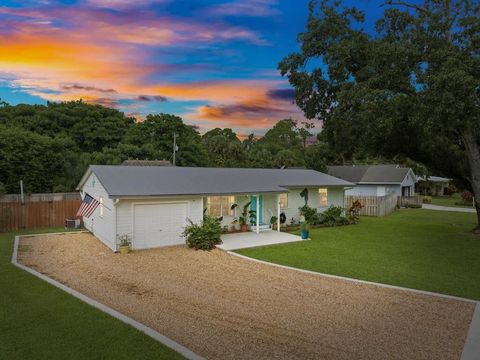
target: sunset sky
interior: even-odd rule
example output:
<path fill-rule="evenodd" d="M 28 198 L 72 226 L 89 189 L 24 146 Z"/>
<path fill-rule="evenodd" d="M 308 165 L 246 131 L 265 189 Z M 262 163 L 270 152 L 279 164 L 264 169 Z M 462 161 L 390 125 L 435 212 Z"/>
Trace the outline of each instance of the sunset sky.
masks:
<path fill-rule="evenodd" d="M 0 98 L 11 104 L 24 103 L 44 104 L 48 101 L 83 100 L 117 108 L 140 119 L 150 113 L 164 112 L 179 115 L 188 123 L 198 125 L 202 132 L 215 127 L 230 127 L 241 134 L 253 133 L 261 135 L 278 120 L 291 117 L 300 121 L 304 120 L 302 113 L 293 103 L 293 92 L 286 80 L 280 76 L 276 67 L 282 57 L 297 49 L 296 35 L 305 28 L 308 0 L 283 1 L 267 0 L 224 1 L 108 0 L 63 1 L 35 0 L 0 1 Z M 356 1 L 363 8 L 373 5 L 368 1 Z"/>

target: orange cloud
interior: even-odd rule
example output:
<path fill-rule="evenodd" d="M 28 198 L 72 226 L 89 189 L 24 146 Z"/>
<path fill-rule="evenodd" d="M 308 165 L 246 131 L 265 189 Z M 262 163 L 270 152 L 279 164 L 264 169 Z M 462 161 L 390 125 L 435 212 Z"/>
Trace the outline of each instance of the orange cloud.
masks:
<path fill-rule="evenodd" d="M 264 41 L 255 33 L 243 28 L 221 24 L 200 23 L 171 18 L 158 18 L 148 12 L 142 12 L 138 18 L 120 12 L 109 12 L 98 8 L 93 10 L 80 7 L 70 9 L 66 7 L 42 9 L 16 9 L 0 7 L 0 13 L 10 17 L 0 25 L 0 76 L 9 79 L 11 85 L 29 93 L 50 101 L 65 101 L 82 99 L 87 102 L 122 108 L 142 120 L 141 108 L 152 99 L 183 102 L 188 101 L 202 101 L 204 105 L 193 108 L 182 115 L 189 121 L 201 123 L 203 128 L 230 126 L 245 133 L 251 128 L 266 129 L 281 119 L 291 117 L 302 120 L 304 116 L 291 101 L 291 91 L 280 89 L 285 81 L 273 80 L 249 80 L 193 81 L 186 83 L 173 83 L 160 80 L 162 75 L 191 69 L 194 65 L 158 64 L 155 60 L 159 53 L 153 51 L 159 47 L 181 44 L 190 44 L 194 48 L 196 43 L 241 40 L 259 44 Z M 100 7 L 113 1 L 128 4 L 122 0 L 94 0 Z"/>

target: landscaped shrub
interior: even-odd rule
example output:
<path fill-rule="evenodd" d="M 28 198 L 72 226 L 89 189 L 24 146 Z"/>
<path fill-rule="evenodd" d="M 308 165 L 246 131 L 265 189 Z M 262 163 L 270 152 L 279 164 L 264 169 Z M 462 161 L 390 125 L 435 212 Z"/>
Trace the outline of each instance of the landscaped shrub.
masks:
<path fill-rule="evenodd" d="M 443 195 L 450 196 L 457 192 L 456 186 L 450 183 L 447 188 L 444 189 Z"/>
<path fill-rule="evenodd" d="M 351 206 L 348 210 L 348 214 L 347 218 L 349 223 L 351 224 L 355 224 L 358 223 L 359 219 L 360 212 L 363 206 L 359 200 L 357 200 L 353 202 Z"/>
<path fill-rule="evenodd" d="M 469 191 L 465 191 L 461 193 L 461 198 L 463 203 L 468 204 L 472 204 L 473 198 L 473 194 Z"/>
<path fill-rule="evenodd" d="M 326 226 L 331 226 L 344 225 L 349 223 L 348 219 L 343 215 L 344 211 L 343 207 L 331 205 L 330 207 L 320 214 L 320 223 L 325 225 Z"/>
<path fill-rule="evenodd" d="M 185 227 L 183 234 L 186 239 L 186 244 L 190 247 L 202 250 L 209 250 L 213 249 L 216 245 L 222 243 L 220 238 L 222 231 L 221 222 L 221 218 L 205 215 L 201 224 L 197 224 L 193 223 L 189 218 L 188 223 L 190 224 Z"/>
<path fill-rule="evenodd" d="M 407 208 L 422 208 L 422 205 L 421 204 L 409 203 L 408 202 L 404 204 L 404 207 Z"/>
<path fill-rule="evenodd" d="M 432 202 L 432 197 L 430 196 L 424 196 L 422 200 L 424 202 L 422 203 L 431 204 Z"/>
<path fill-rule="evenodd" d="M 306 222 L 313 225 L 321 223 L 320 222 L 320 217 L 317 211 L 317 209 L 307 206 L 309 205 L 305 205 L 301 207 L 299 207 L 299 209 L 300 215 L 304 217 Z"/>

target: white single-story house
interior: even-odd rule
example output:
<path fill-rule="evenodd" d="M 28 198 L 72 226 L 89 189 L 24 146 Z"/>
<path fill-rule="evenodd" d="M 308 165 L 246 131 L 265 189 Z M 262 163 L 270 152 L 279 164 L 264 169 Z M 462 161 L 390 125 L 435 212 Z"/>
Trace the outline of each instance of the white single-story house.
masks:
<path fill-rule="evenodd" d="M 445 195 L 445 189 L 448 188 L 450 183 L 453 179 L 443 177 L 435 176 L 417 176 L 417 192 L 421 193 L 425 195 L 427 194 L 431 195 L 440 196 Z"/>
<path fill-rule="evenodd" d="M 346 166 L 330 166 L 328 170 L 329 174 L 336 177 L 357 184 L 346 191 L 346 195 L 359 196 L 385 196 L 389 195 L 402 196 L 415 196 L 415 189 L 416 177 L 411 168 L 401 167 L 397 165 L 350 165 Z"/>
<path fill-rule="evenodd" d="M 223 217 L 223 226 L 233 226 L 232 221 L 240 216 L 244 204 L 251 201 L 250 208 L 256 211 L 255 225 L 251 228 L 258 233 L 263 229 L 270 229 L 270 217 L 284 213 L 288 221 L 299 219 L 299 208 L 305 204 L 305 198 L 299 194 L 307 189 L 308 195 L 308 205 L 321 211 L 332 205 L 344 206 L 344 191 L 354 184 L 314 170 L 298 169 L 201 168 L 185 167 L 142 166 L 109 166 L 91 165 L 82 178 L 77 188 L 83 196 L 88 194 L 100 203 L 91 216 L 83 218 L 84 226 L 115 252 L 118 247 L 117 236 L 128 235 L 132 238 L 132 248 L 140 249 L 185 243 L 182 233 L 189 219 L 196 224 L 202 221 L 204 210 L 209 214 Z M 237 208 L 231 209 L 232 204 L 238 204 Z"/>

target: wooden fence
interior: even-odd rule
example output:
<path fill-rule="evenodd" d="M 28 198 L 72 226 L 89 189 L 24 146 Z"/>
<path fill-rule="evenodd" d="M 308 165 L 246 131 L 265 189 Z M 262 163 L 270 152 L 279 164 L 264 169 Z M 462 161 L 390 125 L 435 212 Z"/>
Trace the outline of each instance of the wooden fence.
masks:
<path fill-rule="evenodd" d="M 64 226 L 65 219 L 70 218 L 76 218 L 76 213 L 81 204 L 81 200 L 78 193 L 72 194 L 67 195 L 63 194 L 44 194 L 40 197 L 34 195 L 25 197 L 24 204 L 19 198 L 13 201 L 5 201 L 6 199 L 11 200 L 17 195 L 12 196 L 8 195 L 0 200 L 0 232 L 12 231 L 22 229 L 32 229 L 46 227 L 59 227 Z"/>
<path fill-rule="evenodd" d="M 398 199 L 398 206 L 403 207 L 405 207 L 410 205 L 417 206 L 421 206 L 423 202 L 422 197 L 420 196 L 399 196 Z"/>
<path fill-rule="evenodd" d="M 353 202 L 358 201 L 362 204 L 362 208 L 360 211 L 360 216 L 384 216 L 394 211 L 397 205 L 397 196 L 393 195 L 389 195 L 385 196 L 345 196 L 346 207 L 347 209 L 352 206 Z"/>

